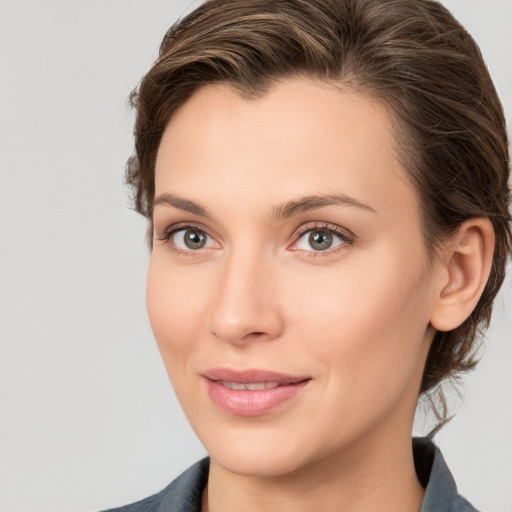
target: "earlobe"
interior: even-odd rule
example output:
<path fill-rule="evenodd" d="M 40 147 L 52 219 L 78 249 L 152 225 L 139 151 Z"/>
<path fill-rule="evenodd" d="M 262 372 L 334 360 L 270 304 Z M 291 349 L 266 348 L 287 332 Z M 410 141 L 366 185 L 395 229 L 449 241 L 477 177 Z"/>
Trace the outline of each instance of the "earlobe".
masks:
<path fill-rule="evenodd" d="M 438 263 L 439 266 L 436 279 L 435 301 L 431 315 L 431 325 L 439 331 L 447 331 L 455 329 L 467 319 L 477 304 L 488 280 L 491 269 L 495 241 L 493 225 L 489 219 L 481 218 L 475 218 L 462 223 L 456 234 L 444 243 Z"/>

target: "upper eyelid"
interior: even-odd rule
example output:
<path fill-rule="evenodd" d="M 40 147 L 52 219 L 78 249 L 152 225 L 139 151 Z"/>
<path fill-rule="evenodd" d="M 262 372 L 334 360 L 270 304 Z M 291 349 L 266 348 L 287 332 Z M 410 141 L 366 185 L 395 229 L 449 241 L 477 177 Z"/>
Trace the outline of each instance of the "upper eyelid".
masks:
<path fill-rule="evenodd" d="M 314 229 L 321 230 L 329 231 L 337 235 L 351 240 L 355 240 L 356 238 L 355 234 L 350 230 L 346 228 L 333 224 L 325 222 L 316 222 L 311 223 L 306 223 L 302 225 L 295 231 L 294 236 L 295 241 L 301 236 L 306 233 Z"/>
<path fill-rule="evenodd" d="M 171 235 L 179 231 L 189 228 L 198 229 L 196 230 L 202 231 L 212 238 L 215 238 L 207 227 L 202 225 L 201 223 L 183 221 L 185 222 L 180 222 L 172 223 L 168 225 L 161 231 L 161 235 L 158 237 L 158 231 L 155 224 L 155 234 L 158 239 L 168 238 Z"/>

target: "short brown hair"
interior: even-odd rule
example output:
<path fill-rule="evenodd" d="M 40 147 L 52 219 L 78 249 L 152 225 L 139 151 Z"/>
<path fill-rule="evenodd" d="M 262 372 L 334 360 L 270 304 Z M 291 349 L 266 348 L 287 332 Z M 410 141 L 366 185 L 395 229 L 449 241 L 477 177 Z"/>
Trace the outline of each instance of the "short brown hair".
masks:
<path fill-rule="evenodd" d="M 127 165 L 127 182 L 133 187 L 135 209 L 151 221 L 154 196 L 154 166 L 160 140 L 173 112 L 201 85 L 218 82 L 229 83 L 246 99 L 263 96 L 276 81 L 293 77 L 314 78 L 336 83 L 373 96 L 388 106 L 394 118 L 397 153 L 421 200 L 424 239 L 430 254 L 467 219 L 483 217 L 492 220 L 496 241 L 491 275 L 475 310 L 461 326 L 451 331 L 437 333 L 428 356 L 420 393 L 439 392 L 433 408 L 440 420 L 446 419 L 446 401 L 438 383 L 474 367 L 478 336 L 489 324 L 494 299 L 503 281 L 511 247 L 509 168 L 508 143 L 503 109 L 477 45 L 469 34 L 441 4 L 430 0 L 209 0 L 172 26 L 163 39 L 158 59 L 130 97 L 137 113 L 135 131 L 135 153 Z"/>

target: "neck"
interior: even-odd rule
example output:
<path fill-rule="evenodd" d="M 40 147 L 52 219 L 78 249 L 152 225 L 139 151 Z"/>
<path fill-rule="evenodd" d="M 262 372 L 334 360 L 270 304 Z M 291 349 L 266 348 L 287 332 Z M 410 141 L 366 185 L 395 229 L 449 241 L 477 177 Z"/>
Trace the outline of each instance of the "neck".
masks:
<path fill-rule="evenodd" d="M 424 494 L 415 472 L 410 433 L 398 441 L 396 434 L 385 443 L 374 441 L 365 436 L 364 441 L 356 442 L 341 453 L 335 453 L 305 466 L 289 474 L 269 477 L 255 477 L 234 474 L 224 469 L 213 459 L 211 463 L 208 487 L 203 509 L 209 512 L 248 512 L 293 510 L 297 512 L 310 512 L 321 510 L 327 512 L 356 512 L 377 510 L 381 511 L 408 512 L 419 510 Z"/>

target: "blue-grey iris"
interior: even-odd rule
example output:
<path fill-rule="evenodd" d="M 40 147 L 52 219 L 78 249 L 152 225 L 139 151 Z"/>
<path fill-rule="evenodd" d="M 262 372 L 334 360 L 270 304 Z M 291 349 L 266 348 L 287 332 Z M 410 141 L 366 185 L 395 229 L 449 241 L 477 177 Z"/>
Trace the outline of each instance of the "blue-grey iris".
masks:
<path fill-rule="evenodd" d="M 190 249 L 201 249 L 206 244 L 207 236 L 204 232 L 196 229 L 187 229 L 184 234 L 184 242 L 186 246 Z"/>
<path fill-rule="evenodd" d="M 330 232 L 326 231 L 312 231 L 309 236 L 309 243 L 312 248 L 313 249 L 318 251 L 323 250 L 329 249 L 333 242 L 333 236 Z"/>

